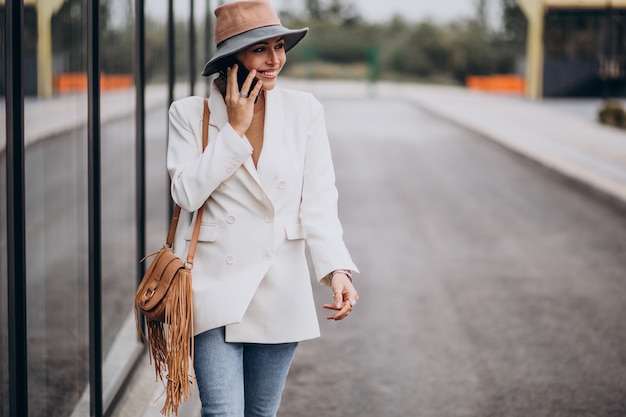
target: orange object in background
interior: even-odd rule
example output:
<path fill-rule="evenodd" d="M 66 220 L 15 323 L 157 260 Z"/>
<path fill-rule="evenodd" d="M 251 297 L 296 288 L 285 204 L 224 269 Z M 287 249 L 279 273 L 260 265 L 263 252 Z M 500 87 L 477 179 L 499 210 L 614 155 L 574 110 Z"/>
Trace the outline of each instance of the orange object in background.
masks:
<path fill-rule="evenodd" d="M 134 80 L 132 75 L 122 74 L 111 75 L 101 74 L 101 89 L 103 90 L 131 88 L 134 84 Z"/>
<path fill-rule="evenodd" d="M 469 89 L 492 92 L 512 93 L 523 94 L 525 90 L 525 82 L 524 77 L 517 75 L 492 75 L 488 76 L 466 76 L 466 85 Z"/>
<path fill-rule="evenodd" d="M 86 73 L 64 73 L 54 76 L 54 82 L 55 92 L 61 94 L 71 92 L 78 92 L 87 90 L 88 85 Z M 134 83 L 133 75 L 123 74 L 109 75 L 105 74 L 101 74 L 100 86 L 101 90 L 120 89 L 132 87 Z"/>

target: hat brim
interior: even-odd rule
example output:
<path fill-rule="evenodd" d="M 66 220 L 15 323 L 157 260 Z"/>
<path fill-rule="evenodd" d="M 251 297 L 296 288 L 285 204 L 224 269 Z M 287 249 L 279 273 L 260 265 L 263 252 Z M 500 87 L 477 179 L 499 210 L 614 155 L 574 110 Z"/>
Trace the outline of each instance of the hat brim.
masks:
<path fill-rule="evenodd" d="M 216 53 L 206 64 L 202 73 L 203 76 L 208 76 L 217 72 L 220 68 L 220 61 L 248 47 L 265 40 L 277 37 L 282 37 L 285 41 L 285 52 L 287 52 L 302 40 L 308 32 L 309 28 L 297 29 L 289 29 L 279 25 L 273 25 L 253 29 L 225 40 L 218 45 Z"/>

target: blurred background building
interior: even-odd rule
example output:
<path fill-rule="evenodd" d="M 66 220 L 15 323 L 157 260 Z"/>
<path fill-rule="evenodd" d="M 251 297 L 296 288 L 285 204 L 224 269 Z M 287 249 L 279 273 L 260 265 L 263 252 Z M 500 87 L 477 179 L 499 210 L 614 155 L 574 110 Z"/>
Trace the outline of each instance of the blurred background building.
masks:
<path fill-rule="evenodd" d="M 544 96 L 575 96 L 598 97 L 618 96 L 623 97 L 626 92 L 626 65 L 624 19 L 626 15 L 626 0 L 517 0 L 528 20 L 526 77 L 527 83 L 527 96 L 533 98 Z"/>

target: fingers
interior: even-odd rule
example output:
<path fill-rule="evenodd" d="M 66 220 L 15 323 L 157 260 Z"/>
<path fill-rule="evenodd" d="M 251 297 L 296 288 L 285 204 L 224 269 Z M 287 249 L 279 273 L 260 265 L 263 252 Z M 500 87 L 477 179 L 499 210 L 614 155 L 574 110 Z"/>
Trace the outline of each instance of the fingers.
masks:
<path fill-rule="evenodd" d="M 244 98 L 251 98 L 255 99 L 258 95 L 262 86 L 262 82 L 258 79 L 253 89 L 251 91 L 252 82 L 254 81 L 256 74 L 256 70 L 253 69 L 248 75 L 241 88 L 240 96 Z"/>
<path fill-rule="evenodd" d="M 347 317 L 351 312 L 353 307 L 351 303 L 346 301 L 341 307 L 337 307 L 337 304 L 324 304 L 323 307 L 327 309 L 336 310 L 338 311 L 334 314 L 328 315 L 327 318 L 329 320 L 333 320 L 338 321 L 343 319 Z"/>
<path fill-rule="evenodd" d="M 333 294 L 333 304 L 324 304 L 323 308 L 337 311 L 337 312 L 326 317 L 329 320 L 333 320 L 337 321 L 345 318 L 349 315 L 359 298 L 359 297 L 351 283 L 344 286 L 339 290 L 335 290 Z"/>
<path fill-rule="evenodd" d="M 259 95 L 262 88 L 262 81 L 257 79 L 257 81 L 254 87 L 250 93 L 249 94 L 250 97 L 254 99 Z M 254 76 L 252 72 L 251 72 L 246 82 L 247 82 L 249 78 L 250 84 L 254 78 Z M 256 71 L 254 71 L 254 74 L 256 74 Z"/>
<path fill-rule="evenodd" d="M 336 308 L 340 309 L 342 305 L 343 301 L 343 294 L 340 292 L 335 292 L 333 296 L 333 300 L 334 298 Z"/>
<path fill-rule="evenodd" d="M 349 301 L 352 307 L 354 306 L 358 300 L 358 295 L 355 288 L 350 280 L 346 275 L 342 274 L 337 274 L 335 278 L 332 282 L 333 298 L 335 302 L 337 308 L 341 308 L 341 306 L 344 301 Z"/>
<path fill-rule="evenodd" d="M 256 98 L 260 92 L 263 83 L 258 79 L 253 89 L 251 90 L 252 83 L 256 75 L 256 70 L 251 70 L 248 74 L 240 89 L 237 81 L 238 79 L 237 74 L 240 69 L 238 64 L 234 64 L 233 67 L 228 68 L 227 73 L 228 76 L 227 93 L 233 100 L 241 99 Z"/>
<path fill-rule="evenodd" d="M 248 92 L 256 71 L 251 71 L 244 83 L 240 92 L 237 80 L 237 76 L 238 66 L 236 65 L 227 69 L 227 87 L 225 99 L 229 123 L 238 134 L 243 137 L 248 129 L 252 121 L 254 108 L 255 99 L 258 95 L 262 87 L 261 81 L 257 82 L 254 89 L 250 92 Z"/>

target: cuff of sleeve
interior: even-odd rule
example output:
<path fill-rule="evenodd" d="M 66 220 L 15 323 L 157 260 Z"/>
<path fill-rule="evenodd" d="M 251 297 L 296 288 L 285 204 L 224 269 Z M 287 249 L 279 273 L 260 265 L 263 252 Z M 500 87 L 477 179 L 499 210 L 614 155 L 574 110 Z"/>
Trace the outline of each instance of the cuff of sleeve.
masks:
<path fill-rule="evenodd" d="M 320 280 L 320 284 L 328 286 L 332 286 L 332 281 L 335 274 L 342 273 L 346 275 L 351 282 L 352 282 L 352 271 L 349 269 L 339 269 L 332 271 Z"/>
<path fill-rule="evenodd" d="M 222 130 L 230 136 L 232 135 L 235 138 L 241 142 L 250 153 L 252 153 L 253 149 L 250 143 L 245 136 L 245 134 L 242 138 L 234 129 L 230 124 L 231 123 L 227 123 L 223 128 Z"/>

